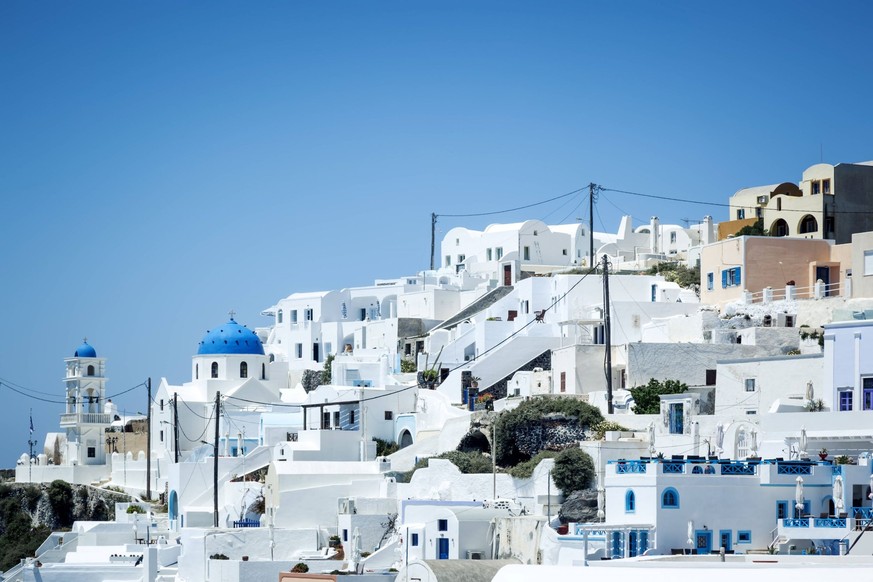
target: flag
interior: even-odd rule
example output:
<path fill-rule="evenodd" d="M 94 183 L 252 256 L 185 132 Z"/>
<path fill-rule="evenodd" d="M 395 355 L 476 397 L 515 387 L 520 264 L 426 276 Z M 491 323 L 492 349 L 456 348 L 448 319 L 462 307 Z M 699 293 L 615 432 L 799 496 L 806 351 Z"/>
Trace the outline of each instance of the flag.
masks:
<path fill-rule="evenodd" d="M 32 417 L 32 413 L 30 416 L 30 433 L 32 437 L 34 430 L 34 429 Z"/>

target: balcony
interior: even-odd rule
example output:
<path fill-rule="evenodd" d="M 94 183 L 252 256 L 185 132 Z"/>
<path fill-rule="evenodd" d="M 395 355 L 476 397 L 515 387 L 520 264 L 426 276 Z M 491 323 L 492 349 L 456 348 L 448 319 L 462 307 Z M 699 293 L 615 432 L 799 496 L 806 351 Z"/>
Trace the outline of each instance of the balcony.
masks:
<path fill-rule="evenodd" d="M 107 425 L 111 423 L 111 419 L 109 414 L 101 413 L 66 413 L 61 415 L 60 426 L 63 427 L 67 427 L 85 424 L 102 424 Z"/>

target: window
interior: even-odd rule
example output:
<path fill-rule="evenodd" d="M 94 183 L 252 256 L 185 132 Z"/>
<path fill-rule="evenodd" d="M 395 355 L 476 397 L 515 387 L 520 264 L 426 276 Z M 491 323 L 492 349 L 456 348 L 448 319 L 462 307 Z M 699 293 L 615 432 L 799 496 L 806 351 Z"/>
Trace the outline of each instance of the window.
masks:
<path fill-rule="evenodd" d="M 336 410 L 333 414 L 333 426 L 335 427 L 339 427 L 340 425 L 340 412 Z"/>
<path fill-rule="evenodd" d="M 218 363 L 216 362 L 212 362 L 211 367 L 211 378 L 218 378 Z"/>
<path fill-rule="evenodd" d="M 438 531 L 439 531 L 443 532 L 448 531 L 448 520 L 446 519 L 439 519 L 438 522 Z"/>
<path fill-rule="evenodd" d="M 159 438 L 160 442 L 163 442 L 164 440 L 164 431 L 162 430 L 160 430 L 160 433 Z"/>
<path fill-rule="evenodd" d="M 726 288 L 741 285 L 741 267 L 734 267 L 732 268 L 722 270 L 722 288 Z"/>
<path fill-rule="evenodd" d="M 331 416 L 330 412 L 326 412 L 328 411 L 322 413 L 322 424 L 321 428 L 326 429 L 330 428 L 330 422 Z"/>
<path fill-rule="evenodd" d="M 348 541 L 348 531 L 347 529 L 343 529 L 343 541 L 346 542 Z"/>
<path fill-rule="evenodd" d="M 90 458 L 95 458 L 96 456 L 96 447 L 90 446 L 88 447 L 87 448 L 87 457 Z"/>
<path fill-rule="evenodd" d="M 304 311 L 304 317 L 305 321 L 312 321 L 313 319 L 313 310 L 307 307 Z"/>
<path fill-rule="evenodd" d="M 747 530 L 742 530 L 737 532 L 737 543 L 750 544 L 751 542 L 751 531 Z"/>
<path fill-rule="evenodd" d="M 625 500 L 625 509 L 626 513 L 631 513 L 635 512 L 635 496 L 634 491 L 629 489 L 626 493 Z"/>
<path fill-rule="evenodd" d="M 560 374 L 560 392 L 566 392 L 566 372 L 562 371 Z"/>
<path fill-rule="evenodd" d="M 670 234 L 670 242 L 672 243 L 676 243 L 677 241 L 677 234 L 675 231 L 671 231 Z"/>
<path fill-rule="evenodd" d="M 568 256 L 568 250 L 566 249 L 562 249 L 562 255 L 564 256 Z"/>
<path fill-rule="evenodd" d="M 302 343 L 299 343 L 295 344 L 295 357 L 298 359 L 302 359 Z"/>
<path fill-rule="evenodd" d="M 501 259 L 503 255 L 503 251 L 502 247 L 498 247 L 495 249 L 496 259 L 499 260 Z"/>
<path fill-rule="evenodd" d="M 665 489 L 662 495 L 662 508 L 679 508 L 679 495 L 675 488 L 670 487 L 670 488 Z"/>
<path fill-rule="evenodd" d="M 873 275 L 873 250 L 864 251 L 864 276 Z"/>
<path fill-rule="evenodd" d="M 736 220 L 740 220 L 745 218 L 745 209 L 737 209 L 736 212 Z"/>
<path fill-rule="evenodd" d="M 813 181 L 811 182 L 812 190 L 812 195 L 817 195 L 821 193 L 821 182 L 819 181 Z"/>
<path fill-rule="evenodd" d="M 465 254 L 459 254 L 457 258 L 457 263 L 460 263 L 458 264 L 464 263 L 466 258 Z"/>
<path fill-rule="evenodd" d="M 87 376 L 94 376 L 95 374 L 95 368 L 93 365 L 89 365 L 87 368 Z"/>
<path fill-rule="evenodd" d="M 851 411 L 853 402 L 853 391 L 851 388 L 839 390 L 839 411 Z"/>
<path fill-rule="evenodd" d="M 199 364 L 195 364 L 195 380 L 198 379 L 199 379 Z"/>
<path fill-rule="evenodd" d="M 826 233 L 833 233 L 835 230 L 835 218 L 832 216 L 826 216 L 824 219 L 824 229 Z"/>
<path fill-rule="evenodd" d="M 266 380 L 266 368 L 265 363 L 262 363 L 261 375 L 261 379 L 264 380 Z"/>
<path fill-rule="evenodd" d="M 445 261 L 444 266 L 450 266 L 451 264 L 451 257 L 448 255 L 445 256 Z"/>
<path fill-rule="evenodd" d="M 800 234 L 812 233 L 818 231 L 818 226 L 817 221 L 814 216 L 810 215 L 805 215 L 800 222 L 799 231 Z"/>
<path fill-rule="evenodd" d="M 248 376 L 248 367 L 247 362 L 241 362 L 240 365 L 240 378 L 247 378 Z"/>
<path fill-rule="evenodd" d="M 708 273 L 707 274 L 707 290 L 712 291 L 714 287 L 714 273 L 710 272 Z"/>
<path fill-rule="evenodd" d="M 756 218 L 758 218 L 759 219 L 763 217 L 763 212 L 761 207 L 756 207 L 755 210 Z"/>
<path fill-rule="evenodd" d="M 385 411 L 384 414 L 384 418 L 386 421 L 390 421 L 393 420 L 393 411 Z"/>
<path fill-rule="evenodd" d="M 355 411 L 353 410 L 352 409 L 349 413 L 349 423 L 350 425 L 354 425 L 355 423 Z"/>
<path fill-rule="evenodd" d="M 831 194 L 831 188 L 830 179 L 825 179 L 823 180 L 822 181 L 822 192 L 825 194 Z"/>
<path fill-rule="evenodd" d="M 523 259 L 526 260 L 530 260 L 530 248 L 529 246 L 525 246 L 524 248 L 523 246 Z"/>
<path fill-rule="evenodd" d="M 410 537 L 411 539 L 410 544 L 411 542 L 411 546 L 415 546 L 414 547 L 419 545 L 419 534 L 417 533 L 412 533 Z"/>
<path fill-rule="evenodd" d="M 873 377 L 864 377 L 862 380 L 862 410 L 873 410 Z"/>
<path fill-rule="evenodd" d="M 756 389 L 756 380 L 753 378 L 749 378 L 745 379 L 745 391 L 748 392 L 754 392 Z"/>
<path fill-rule="evenodd" d="M 277 323 L 279 324 L 283 323 L 283 310 L 279 309 L 277 313 Z"/>
<path fill-rule="evenodd" d="M 492 248 L 487 248 L 486 251 L 486 260 L 491 261 L 492 259 L 493 251 L 492 253 Z"/>
<path fill-rule="evenodd" d="M 162 399 L 160 399 L 159 404 L 160 411 L 163 411 L 164 409 L 164 400 Z"/>
<path fill-rule="evenodd" d="M 298 314 L 297 310 L 291 310 L 290 313 L 290 322 L 293 324 L 297 323 L 298 319 Z"/>

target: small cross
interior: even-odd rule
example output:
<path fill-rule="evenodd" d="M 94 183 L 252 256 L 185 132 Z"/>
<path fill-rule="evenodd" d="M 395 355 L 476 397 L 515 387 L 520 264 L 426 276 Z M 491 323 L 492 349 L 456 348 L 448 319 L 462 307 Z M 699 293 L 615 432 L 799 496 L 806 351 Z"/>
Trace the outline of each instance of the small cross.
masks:
<path fill-rule="evenodd" d="M 84 337 L 83 339 L 83 343 L 87 343 L 87 337 Z"/>
<path fill-rule="evenodd" d="M 230 310 L 229 313 L 231 319 L 234 319 L 235 312 L 234 310 Z"/>

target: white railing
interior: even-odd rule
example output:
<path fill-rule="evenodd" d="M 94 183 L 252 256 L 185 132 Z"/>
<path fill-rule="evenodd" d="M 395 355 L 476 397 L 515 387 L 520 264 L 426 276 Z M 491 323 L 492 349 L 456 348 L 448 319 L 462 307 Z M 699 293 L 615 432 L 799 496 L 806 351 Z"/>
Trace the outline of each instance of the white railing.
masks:
<path fill-rule="evenodd" d="M 109 414 L 101 413 L 67 413 L 61 415 L 61 425 L 64 426 L 74 424 L 110 424 L 111 419 Z"/>
<path fill-rule="evenodd" d="M 746 304 L 761 303 L 769 303 L 777 301 L 803 299 L 821 299 L 827 297 L 841 296 L 841 287 L 840 283 L 836 283 L 826 284 L 820 281 L 812 286 L 800 287 L 792 285 L 787 285 L 782 288 L 776 288 L 768 287 L 759 292 L 744 292 L 744 300 Z"/>

